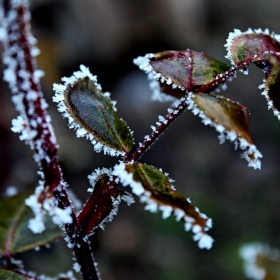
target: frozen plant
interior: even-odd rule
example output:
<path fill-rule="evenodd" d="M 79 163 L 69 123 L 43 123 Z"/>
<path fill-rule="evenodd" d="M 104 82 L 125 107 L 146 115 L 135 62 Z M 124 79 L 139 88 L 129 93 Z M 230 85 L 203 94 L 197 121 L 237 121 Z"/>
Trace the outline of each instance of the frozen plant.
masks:
<path fill-rule="evenodd" d="M 84 64 L 70 77 L 62 78 L 62 84 L 54 84 L 54 92 L 53 101 L 57 103 L 58 110 L 68 121 L 69 125 L 76 133 L 77 137 L 84 137 L 91 141 L 95 151 L 118 158 L 118 163 L 110 169 L 100 167 L 89 176 L 89 197 L 80 212 L 76 213 L 64 180 L 58 158 L 58 147 L 51 123 L 51 119 L 46 111 L 47 105 L 41 92 L 40 81 L 43 72 L 36 69 L 35 57 L 38 53 L 35 40 L 30 31 L 30 16 L 27 0 L 0 0 L 0 38 L 4 46 L 3 62 L 6 66 L 3 79 L 8 82 L 12 93 L 12 99 L 19 114 L 12 122 L 12 131 L 20 134 L 19 138 L 27 143 L 34 152 L 34 159 L 39 167 L 40 180 L 34 193 L 28 197 L 22 194 L 12 196 L 1 202 L 0 208 L 5 214 L 2 219 L 0 252 L 6 263 L 6 270 L 0 270 L 0 277 L 18 277 L 14 279 L 48 279 L 26 272 L 21 264 L 12 258 L 15 253 L 33 249 L 51 242 L 58 235 L 52 224 L 58 224 L 64 233 L 67 244 L 73 251 L 76 261 L 73 268 L 80 273 L 84 279 L 100 279 L 89 238 L 99 227 L 103 228 L 105 222 L 110 222 L 117 213 L 119 204 L 124 201 L 129 205 L 134 202 L 132 195 L 138 196 L 145 209 L 153 213 L 161 210 L 164 219 L 174 214 L 176 220 L 184 223 L 185 230 L 193 232 L 193 238 L 201 249 L 211 249 L 214 240 L 207 232 L 212 226 L 212 220 L 202 213 L 187 199 L 175 190 L 172 179 L 163 170 L 139 161 L 142 156 L 182 112 L 189 110 L 200 118 L 204 124 L 215 128 L 221 143 L 228 140 L 243 151 L 242 155 L 254 169 L 260 169 L 262 156 L 256 147 L 249 132 L 249 114 L 246 107 L 237 102 L 214 93 L 217 88 L 226 89 L 226 81 L 231 79 L 239 71 L 246 73 L 249 64 L 253 63 L 265 73 L 265 79 L 261 87 L 269 107 L 280 120 L 280 102 L 277 96 L 279 90 L 280 52 L 279 36 L 262 30 L 235 31 L 229 34 L 226 46 L 231 67 L 203 53 L 187 49 L 183 51 L 166 51 L 137 58 L 133 61 L 142 70 L 148 74 L 153 92 L 153 99 L 172 102 L 171 108 L 167 109 L 166 116 L 159 116 L 157 123 L 151 126 L 151 134 L 144 137 L 143 142 L 132 152 L 134 146 L 133 133 L 123 119 L 118 116 L 115 101 L 112 101 L 109 93 L 103 93 L 102 88 L 97 79 Z M 125 192 L 117 188 L 119 184 L 130 187 L 131 192 Z M 72 273 L 56 277 L 56 279 L 73 279 Z M 23 234 L 23 228 L 27 223 L 30 230 L 28 237 Z M 33 212 L 33 218 L 29 218 L 31 208 Z M 23 242 L 19 243 L 15 242 L 20 238 Z"/>

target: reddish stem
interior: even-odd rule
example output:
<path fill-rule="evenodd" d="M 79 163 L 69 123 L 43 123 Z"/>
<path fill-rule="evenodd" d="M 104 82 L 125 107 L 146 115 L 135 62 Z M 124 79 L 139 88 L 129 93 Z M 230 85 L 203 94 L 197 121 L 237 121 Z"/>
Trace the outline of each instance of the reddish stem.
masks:
<path fill-rule="evenodd" d="M 33 47 L 31 43 L 32 37 L 30 30 L 29 19 L 30 15 L 25 1 L 19 2 L 18 1 L 4 0 L 0 9 L 3 9 L 4 13 L 3 23 L 6 27 L 7 37 L 4 43 L 5 51 L 5 55 L 9 56 L 8 63 L 12 60 L 16 65 L 8 65 L 14 73 L 15 77 L 15 81 L 9 80 L 11 89 L 15 96 L 23 96 L 22 107 L 18 108 L 22 116 L 27 120 L 30 130 L 36 131 L 36 135 L 31 139 L 27 139 L 30 145 L 34 150 L 36 160 L 44 176 L 45 184 L 45 192 L 48 197 L 53 194 L 58 204 L 59 208 L 63 209 L 71 207 L 72 211 L 72 223 L 64 225 L 65 230 L 70 242 L 73 246 L 73 250 L 80 266 L 82 275 L 86 279 L 99 280 L 99 275 L 96 269 L 89 242 L 80 235 L 81 228 L 78 222 L 71 203 L 65 188 L 65 184 L 58 160 L 58 148 L 50 121 L 50 118 L 44 107 L 45 103 L 38 78 L 36 80 L 36 63 L 32 53 Z M 10 266 L 11 260 L 6 253 L 7 266 Z"/>

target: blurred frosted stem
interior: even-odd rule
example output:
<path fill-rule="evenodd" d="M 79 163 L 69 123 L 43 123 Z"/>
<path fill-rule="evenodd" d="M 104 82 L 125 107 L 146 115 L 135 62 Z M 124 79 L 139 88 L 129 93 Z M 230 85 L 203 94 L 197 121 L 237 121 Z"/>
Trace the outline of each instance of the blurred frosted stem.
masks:
<path fill-rule="evenodd" d="M 46 111 L 47 105 L 43 97 L 40 85 L 40 78 L 42 75 L 42 71 L 36 69 L 36 64 L 35 57 L 39 52 L 35 45 L 36 41 L 30 31 L 30 16 L 27 1 L 23 0 L 18 1 L 14 0 L 0 0 L 0 15 L 1 21 L 0 38 L 3 43 L 5 51 L 3 55 L 3 61 L 7 68 L 4 73 L 4 78 L 8 83 L 13 94 L 12 98 L 17 110 L 21 115 L 14 122 L 13 131 L 21 133 L 20 139 L 25 141 L 34 151 L 34 159 L 38 163 L 40 170 L 40 174 L 44 183 L 44 192 L 39 197 L 42 203 L 46 197 L 54 196 L 57 202 L 57 206 L 62 209 L 71 208 L 72 223 L 64 226 L 69 242 L 73 245 L 73 249 L 78 263 L 81 267 L 81 273 L 85 279 L 99 279 L 98 273 L 95 266 L 94 260 L 89 243 L 79 233 L 81 230 L 72 206 L 65 188 L 66 184 L 63 179 L 62 173 L 58 160 L 58 148 L 52 126 L 50 117 Z"/>

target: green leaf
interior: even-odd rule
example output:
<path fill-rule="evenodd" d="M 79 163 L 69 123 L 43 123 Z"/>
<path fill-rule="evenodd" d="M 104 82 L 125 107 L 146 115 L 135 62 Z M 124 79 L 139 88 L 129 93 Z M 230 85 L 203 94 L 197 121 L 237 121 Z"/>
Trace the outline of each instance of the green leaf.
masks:
<path fill-rule="evenodd" d="M 232 33 L 230 33 L 226 46 L 228 51 L 227 57 L 231 60 L 233 64 L 244 64 L 245 70 L 250 62 L 254 63 L 258 68 L 262 69 L 266 76 L 265 83 L 258 88 L 264 88 L 263 94 L 267 100 L 269 109 L 273 110 L 275 115 L 276 115 L 280 121 L 280 54 L 279 56 L 280 48 L 279 35 L 269 34 L 268 30 L 264 31 L 260 30 L 254 30 L 249 29 L 248 31 L 242 33 L 240 30 L 236 30 Z"/>
<path fill-rule="evenodd" d="M 273 110 L 275 115 L 277 116 L 280 121 L 280 58 L 279 56 L 269 55 L 261 55 L 253 62 L 255 63 L 257 67 L 261 68 L 264 72 L 266 76 L 266 79 L 264 80 L 264 84 L 259 87 L 260 88 L 264 88 L 264 91 L 262 93 L 266 98 L 268 102 L 268 108 Z"/>
<path fill-rule="evenodd" d="M 26 278 L 14 272 L 2 269 L 0 269 L 0 279 L 3 280 L 26 280 Z"/>
<path fill-rule="evenodd" d="M 41 246 L 49 243 L 55 239 L 61 236 L 61 231 L 51 220 L 51 218 L 45 215 L 45 219 L 44 223 L 46 227 L 46 229 L 43 233 L 39 234 L 33 234 L 28 227 L 27 228 L 29 219 L 33 218 L 33 212 L 29 207 L 25 205 L 25 200 L 31 193 L 26 194 L 26 193 L 7 198 L 4 200 L 0 201 L 0 212 L 1 216 L 0 223 L 0 254 L 7 253 L 13 254 L 33 249 L 39 246 Z"/>
<path fill-rule="evenodd" d="M 129 185 L 134 193 L 140 197 L 141 202 L 145 202 L 147 204 L 145 209 L 155 213 L 159 210 L 163 211 L 163 218 L 166 218 L 173 214 L 175 215 L 177 220 L 183 220 L 185 223 L 185 229 L 188 230 L 192 229 L 195 241 L 199 241 L 198 244 L 200 248 L 205 248 L 210 249 L 212 245 L 213 239 L 205 233 L 211 226 L 211 220 L 205 214 L 201 214 L 198 209 L 191 204 L 184 196 L 177 192 L 175 190 L 171 183 L 171 181 L 165 173 L 155 167 L 140 163 L 135 163 L 125 164 L 121 163 L 114 168 L 113 174 L 119 177 L 121 182 L 124 186 Z"/>
<path fill-rule="evenodd" d="M 269 35 L 268 31 L 263 32 L 260 30 L 256 30 L 254 31 L 250 29 L 246 32 L 242 32 L 236 29 L 233 33 L 232 31 L 229 35 L 226 46 L 228 51 L 227 57 L 235 64 L 246 62 L 246 61 L 258 56 L 266 51 L 271 51 L 280 52 L 280 44 L 273 35 Z"/>
<path fill-rule="evenodd" d="M 103 94 L 99 85 L 97 84 L 88 77 L 84 77 L 75 81 L 73 84 L 69 84 L 64 92 L 65 102 L 68 112 L 75 121 L 77 123 L 90 135 L 98 142 L 111 149 L 124 153 L 128 153 L 131 149 L 133 144 L 133 140 L 131 132 L 127 125 L 116 113 L 114 105 L 110 99 L 108 94 Z"/>
<path fill-rule="evenodd" d="M 180 98 L 185 95 L 185 90 L 193 92 L 202 86 L 210 82 L 219 74 L 226 72 L 230 67 L 224 63 L 216 59 L 201 52 L 198 52 L 191 50 L 185 51 L 167 51 L 146 55 L 146 57 L 139 58 L 134 61 L 140 68 L 149 74 L 151 74 L 153 78 L 162 82 L 160 85 L 162 92 L 174 96 L 172 97 Z M 213 89 L 218 85 L 216 85 L 208 89 L 210 93 Z"/>
<path fill-rule="evenodd" d="M 192 110 L 192 112 L 200 117 L 205 125 L 210 125 L 216 128 L 216 129 L 220 134 L 219 138 L 222 144 L 227 139 L 234 143 L 242 149 L 245 150 L 242 157 L 245 157 L 249 163 L 249 166 L 256 168 L 261 168 L 260 158 L 263 156 L 256 148 L 249 131 L 249 125 L 250 117 L 247 108 L 239 103 L 222 96 L 210 94 L 190 94 L 188 98 L 188 109 Z"/>

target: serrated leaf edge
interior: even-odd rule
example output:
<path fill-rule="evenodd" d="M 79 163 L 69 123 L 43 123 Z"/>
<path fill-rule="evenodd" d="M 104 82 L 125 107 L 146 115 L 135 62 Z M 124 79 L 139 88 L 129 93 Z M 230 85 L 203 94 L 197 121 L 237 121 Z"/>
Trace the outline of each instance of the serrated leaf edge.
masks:
<path fill-rule="evenodd" d="M 231 52 L 231 47 L 234 40 L 236 38 L 242 35 L 249 34 L 262 34 L 271 36 L 273 38 L 279 42 L 280 42 L 280 35 L 276 34 L 273 31 L 270 35 L 269 29 L 265 29 L 264 32 L 261 28 L 252 30 L 250 27 L 247 31 L 243 32 L 242 31 L 238 29 L 234 29 L 234 31 L 229 33 L 229 35 L 226 41 L 228 42 L 224 45 L 226 48 L 227 53 L 225 57 L 227 59 L 231 62 L 232 65 L 235 65 L 235 63 L 233 60 Z"/>
<path fill-rule="evenodd" d="M 103 151 L 105 155 L 116 156 L 124 156 L 126 152 L 116 150 L 107 146 L 96 140 L 92 134 L 88 132 L 79 124 L 75 121 L 73 117 L 69 114 L 65 100 L 64 93 L 68 85 L 73 85 L 77 80 L 85 78 L 89 78 L 95 85 L 97 89 L 102 90 L 101 85 L 97 81 L 97 76 L 92 75 L 87 67 L 80 65 L 80 71 L 75 71 L 71 77 L 63 77 L 62 80 L 65 84 L 53 84 L 53 90 L 55 91 L 55 95 L 53 97 L 53 102 L 57 103 L 57 110 L 61 113 L 63 117 L 68 119 L 68 124 L 69 128 L 74 130 L 76 132 L 76 136 L 79 138 L 85 137 L 88 141 L 89 139 L 93 145 L 95 151 L 99 153 L 99 152 Z M 115 108 L 116 101 L 111 101 L 113 107 L 116 112 L 116 106 Z M 109 98 L 111 93 L 106 92 L 103 94 Z"/>
<path fill-rule="evenodd" d="M 148 76 L 148 80 L 151 81 L 149 85 L 152 91 L 152 100 L 163 102 L 167 102 L 171 101 L 173 102 L 177 101 L 177 98 L 173 97 L 162 92 L 160 88 L 160 82 L 163 83 L 165 82 L 168 85 L 172 85 L 173 90 L 174 89 L 178 88 L 183 91 L 187 90 L 184 87 L 178 84 L 171 82 L 173 81 L 169 78 L 164 77 L 161 73 L 156 72 L 153 68 L 150 63 L 150 58 L 156 57 L 153 53 L 149 53 L 144 56 L 140 56 L 134 59 L 133 63 L 138 66 L 140 70 L 144 71 Z"/>
<path fill-rule="evenodd" d="M 274 106 L 273 102 L 269 96 L 268 91 L 266 85 L 266 79 L 263 79 L 263 84 L 259 85 L 258 89 L 264 89 L 261 93 L 261 95 L 263 95 L 267 101 L 268 106 L 268 110 L 270 110 L 270 108 L 273 112 L 274 116 L 276 116 L 280 122 L 280 113 Z"/>
<path fill-rule="evenodd" d="M 216 130 L 219 134 L 218 139 L 220 140 L 220 144 L 224 143 L 226 139 L 227 140 L 234 143 L 236 150 L 238 147 L 242 150 L 246 150 L 241 154 L 241 157 L 246 159 L 248 161 L 248 165 L 249 167 L 253 167 L 255 169 L 261 169 L 261 163 L 260 158 L 262 158 L 262 155 L 258 150 L 256 146 L 249 143 L 246 139 L 238 137 L 236 133 L 233 131 L 229 131 L 223 126 L 219 124 L 217 124 L 208 117 L 206 116 L 204 112 L 197 107 L 192 99 L 193 93 L 189 93 L 189 94 L 185 102 L 188 106 L 187 109 L 189 109 L 194 115 L 198 115 L 201 119 L 202 123 L 205 125 L 209 125 L 215 128 Z M 255 159 L 254 162 L 250 157 L 250 155 L 253 155 Z"/>
<path fill-rule="evenodd" d="M 125 163 L 122 162 L 114 167 L 112 174 L 119 177 L 121 182 L 123 186 L 130 186 L 133 193 L 140 197 L 140 203 L 146 203 L 144 209 L 152 213 L 156 213 L 158 210 L 162 211 L 162 218 L 165 219 L 169 217 L 173 213 L 177 222 L 183 219 L 185 231 L 192 231 L 194 235 L 193 238 L 194 241 L 198 241 L 199 248 L 204 249 L 211 249 L 214 239 L 205 232 L 209 230 L 212 226 L 212 219 L 208 218 L 205 214 L 201 213 L 198 208 L 195 208 L 197 212 L 203 219 L 207 219 L 207 221 L 204 229 L 199 225 L 195 223 L 195 219 L 187 215 L 183 210 L 178 208 L 174 210 L 171 206 L 167 205 L 160 204 L 151 198 L 151 193 L 143 188 L 142 184 L 133 180 L 133 173 L 128 173 L 125 169 Z M 169 179 L 171 183 L 174 180 Z M 189 202 L 191 200 L 185 199 Z"/>

